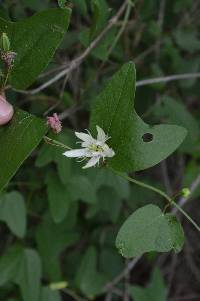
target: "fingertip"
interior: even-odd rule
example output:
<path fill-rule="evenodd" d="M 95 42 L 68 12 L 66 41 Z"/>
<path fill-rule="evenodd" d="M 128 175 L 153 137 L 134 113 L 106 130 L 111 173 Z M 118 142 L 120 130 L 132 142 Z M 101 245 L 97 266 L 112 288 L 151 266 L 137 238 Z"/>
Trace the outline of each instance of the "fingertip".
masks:
<path fill-rule="evenodd" d="M 4 97 L 0 95 L 0 125 L 4 125 L 6 124 L 12 119 L 14 112 L 13 106 L 9 103 L 8 103 Z"/>

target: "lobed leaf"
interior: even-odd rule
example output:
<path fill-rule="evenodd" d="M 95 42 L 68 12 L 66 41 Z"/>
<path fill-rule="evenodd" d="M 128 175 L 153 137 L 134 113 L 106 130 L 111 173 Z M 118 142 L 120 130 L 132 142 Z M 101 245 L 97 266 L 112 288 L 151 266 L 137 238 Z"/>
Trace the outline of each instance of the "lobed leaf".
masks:
<path fill-rule="evenodd" d="M 183 231 L 181 226 L 174 216 L 169 215 L 165 216 L 162 212 L 160 208 L 154 205 L 147 205 L 135 211 L 124 223 L 120 229 L 116 239 L 116 246 L 121 254 L 123 256 L 128 258 L 142 255 L 144 253 L 152 251 L 163 252 L 167 252 L 173 249 L 176 251 L 180 251 L 183 245 L 184 239 Z"/>
<path fill-rule="evenodd" d="M 187 132 L 183 127 L 172 125 L 148 125 L 141 119 L 133 109 L 135 93 L 135 85 L 136 77 L 134 64 L 130 62 L 126 64 L 115 74 L 101 94 L 96 98 L 96 105 L 91 114 L 91 129 L 94 133 L 96 125 L 99 125 L 112 138 L 107 142 L 114 150 L 116 154 L 109 162 L 109 165 L 114 169 L 121 171 L 134 171 L 143 170 L 155 165 L 167 157 L 176 150 L 176 149 L 183 141 L 186 136 Z"/>

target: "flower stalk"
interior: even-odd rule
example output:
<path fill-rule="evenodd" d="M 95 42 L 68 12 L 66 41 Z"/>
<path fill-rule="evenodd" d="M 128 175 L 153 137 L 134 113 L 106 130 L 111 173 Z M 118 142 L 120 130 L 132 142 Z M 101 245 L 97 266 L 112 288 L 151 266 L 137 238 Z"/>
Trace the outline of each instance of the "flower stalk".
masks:
<path fill-rule="evenodd" d="M 70 150 L 72 149 L 68 146 L 56 140 L 50 138 L 46 136 L 43 137 L 43 138 L 45 142 L 46 143 L 56 147 L 58 147 Z"/>

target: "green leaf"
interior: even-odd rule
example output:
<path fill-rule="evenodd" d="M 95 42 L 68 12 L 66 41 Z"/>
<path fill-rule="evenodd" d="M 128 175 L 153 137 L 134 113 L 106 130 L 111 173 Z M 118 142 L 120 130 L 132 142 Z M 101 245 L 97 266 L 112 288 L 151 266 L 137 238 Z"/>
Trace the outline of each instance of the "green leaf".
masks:
<path fill-rule="evenodd" d="M 171 97 L 167 96 L 163 96 L 161 100 L 160 104 L 156 106 L 154 114 L 155 115 L 160 118 L 164 117 L 168 122 L 175 123 L 178 125 L 183 126 L 188 130 L 188 134 L 185 140 L 181 146 L 181 150 L 189 152 L 199 141 L 200 135 L 200 128 L 198 122 L 195 118 L 186 108 L 182 103 L 175 100 Z"/>
<path fill-rule="evenodd" d="M 93 14 L 93 21 L 92 26 L 90 30 L 90 35 L 91 41 L 97 33 L 103 28 L 106 22 L 109 15 L 109 8 L 107 3 L 106 0 L 92 0 L 91 2 L 91 6 Z"/>
<path fill-rule="evenodd" d="M 19 285 L 22 293 L 23 301 L 39 301 L 40 291 L 41 269 L 41 265 L 40 258 L 37 253 L 37 252 L 31 249 L 24 249 L 19 246 L 14 246 L 1 258 L 0 263 L 0 285 L 4 285 L 6 282 L 11 281 Z"/>
<path fill-rule="evenodd" d="M 114 223 L 116 223 L 117 220 L 120 214 L 121 209 L 123 204 L 122 200 L 111 187 L 107 187 L 105 186 L 98 190 L 98 202 L 97 202 L 91 206 L 87 212 L 87 218 L 89 218 L 93 217 L 98 214 L 102 221 L 108 220 Z M 96 216 L 95 219 L 97 218 Z"/>
<path fill-rule="evenodd" d="M 79 38 L 82 44 L 86 47 L 90 46 L 89 45 L 95 38 L 105 26 L 109 15 L 109 8 L 107 2 L 104 0 L 92 0 L 91 2 L 92 18 L 92 24 L 91 28 L 84 29 L 81 33 L 80 32 Z M 110 44 L 111 46 L 112 41 L 114 38 L 114 34 L 116 33 L 115 29 L 112 29 L 102 40 L 101 42 L 92 52 L 95 56 L 101 59 L 106 59 L 107 57 L 107 51 Z"/>
<path fill-rule="evenodd" d="M 123 269 L 124 267 L 124 262 L 122 257 L 117 253 L 115 248 L 107 248 L 105 247 L 101 250 L 99 262 L 99 266 L 102 272 L 108 277 L 108 281 L 113 279 L 118 276 Z"/>
<path fill-rule="evenodd" d="M 131 257 L 139 256 L 146 252 L 154 251 L 161 252 L 167 252 L 173 249 L 178 252 L 182 248 L 183 242 L 183 232 L 182 228 L 178 223 L 175 217 L 165 216 L 162 212 L 160 208 L 154 205 L 147 205 L 135 211 L 125 222 L 120 229 L 116 239 L 116 246 L 121 254 L 123 256 L 128 258 Z"/>
<path fill-rule="evenodd" d="M 23 197 L 19 192 L 15 191 L 3 195 L 0 199 L 0 220 L 6 222 L 11 231 L 19 237 L 22 238 L 25 236 L 26 226 L 26 210 L 24 201 Z"/>
<path fill-rule="evenodd" d="M 128 197 L 130 193 L 130 187 L 129 182 L 118 176 L 111 171 L 107 169 L 101 169 L 97 172 L 93 171 L 93 173 L 91 176 L 91 180 L 96 188 L 97 189 L 101 188 L 103 186 L 107 186 L 115 190 L 115 191 L 120 198 L 128 198 Z"/>
<path fill-rule="evenodd" d="M 180 48 L 187 51 L 191 53 L 193 53 L 200 50 L 200 40 L 198 36 L 198 31 L 184 28 L 185 29 L 180 29 L 175 31 L 174 35 L 176 42 Z"/>
<path fill-rule="evenodd" d="M 0 32 L 6 32 L 11 42 L 11 50 L 17 53 L 13 69 L 12 67 L 10 82 L 12 86 L 18 89 L 25 89 L 32 84 L 37 77 L 47 66 L 55 52 L 55 51 L 61 42 L 68 27 L 71 11 L 68 9 L 51 9 L 37 13 L 31 17 L 19 22 L 11 22 L 1 19 L 0 20 Z"/>
<path fill-rule="evenodd" d="M 47 178 L 47 187 L 48 199 L 50 207 L 50 210 L 54 221 L 57 223 L 61 222 L 65 217 L 68 211 L 70 204 L 73 199 L 73 197 L 70 190 L 68 189 L 67 185 L 62 184 L 56 174 L 49 174 Z"/>
<path fill-rule="evenodd" d="M 38 155 L 35 163 L 36 167 L 38 167 L 40 168 L 45 166 L 54 161 L 55 153 L 55 148 L 51 147 L 49 146 L 51 145 L 43 144 L 40 149 L 38 153 Z"/>
<path fill-rule="evenodd" d="M 90 204 L 98 202 L 97 201 L 97 200 L 95 188 L 88 178 L 83 176 L 75 176 L 71 178 L 71 179 L 68 183 L 68 187 L 69 185 L 70 189 L 76 200 L 81 200 L 85 202 Z"/>
<path fill-rule="evenodd" d="M 39 143 L 45 134 L 47 130 L 46 123 L 42 120 L 26 112 L 17 109 L 12 120 L 9 124 L 5 126 L 0 128 L 0 171 L 1 169 L 0 178 L 0 190 L 2 190 L 9 181 L 14 175 L 18 169 L 24 161 L 36 147 Z"/>
<path fill-rule="evenodd" d="M 21 258 L 21 260 L 16 277 L 15 282 L 20 286 L 23 299 L 25 301 L 29 300 L 30 301 L 38 301 L 40 296 L 40 292 L 41 286 L 40 288 L 41 272 L 41 263 L 40 258 L 37 252 L 31 249 L 24 249 Z"/>
<path fill-rule="evenodd" d="M 167 293 L 166 286 L 164 282 L 164 279 L 159 269 L 157 268 L 155 268 L 151 276 L 151 280 L 150 283 L 147 288 L 145 288 L 138 286 L 131 286 L 129 290 L 132 297 L 136 301 L 166 301 L 167 299 Z"/>
<path fill-rule="evenodd" d="M 45 144 L 44 144 L 39 151 L 39 153 L 36 162 L 36 166 L 38 167 L 42 167 L 52 162 L 56 163 L 59 176 L 63 184 L 65 184 L 68 182 L 72 172 L 71 169 L 71 165 L 72 161 L 68 160 L 62 155 L 63 153 L 63 149 L 56 148 L 56 147 Z M 58 135 L 50 135 L 50 138 L 55 139 L 58 141 L 70 146 L 73 145 L 74 136 L 72 140 L 72 134 L 73 133 L 68 130 L 64 130 Z"/>
<path fill-rule="evenodd" d="M 165 216 L 166 216 L 170 230 L 171 238 L 173 246 L 174 251 L 177 253 L 181 251 L 183 247 L 184 243 L 184 232 L 181 224 L 177 220 L 177 219 L 174 215 L 170 214 L 166 214 Z"/>
<path fill-rule="evenodd" d="M 106 284 L 107 278 L 105 277 L 96 270 L 97 260 L 97 253 L 94 247 L 90 247 L 86 252 L 83 257 L 81 262 L 80 267 L 77 273 L 76 280 L 76 282 L 78 286 L 84 295 L 92 299 L 97 295 L 101 293 L 104 286 Z"/>
<path fill-rule="evenodd" d="M 28 8 L 32 10 L 38 11 L 43 10 L 48 8 L 49 5 L 49 1 L 51 0 L 42 0 L 44 1 L 38 0 L 23 0 L 19 3 L 22 4 L 22 2 L 26 10 Z"/>
<path fill-rule="evenodd" d="M 0 286 L 2 286 L 6 284 L 9 281 L 13 280 L 18 270 L 19 265 L 21 261 L 21 257 L 22 249 L 20 246 L 15 246 L 6 251 L 5 255 L 1 256 L 0 263 Z"/>
<path fill-rule="evenodd" d="M 96 105 L 91 114 L 91 129 L 94 135 L 96 125 L 99 125 L 112 138 L 107 142 L 114 150 L 116 154 L 113 158 L 109 160 L 109 165 L 113 168 L 120 171 L 134 171 L 143 170 L 153 166 L 163 160 L 168 156 L 175 151 L 178 146 L 182 143 L 186 135 L 186 130 L 180 126 L 172 125 L 156 125 L 154 126 L 146 124 L 137 114 L 133 109 L 133 104 L 135 92 L 135 69 L 134 64 L 130 62 L 124 65 L 114 76 L 109 82 L 105 89 L 96 99 Z"/>
<path fill-rule="evenodd" d="M 63 8 L 62 9 L 66 7 L 67 0 L 58 0 L 58 5 L 61 7 L 59 8 Z"/>
<path fill-rule="evenodd" d="M 114 38 L 115 40 L 117 30 L 115 29 L 117 28 L 113 28 L 107 33 L 101 41 L 101 43 L 96 45 L 96 47 L 91 52 L 91 54 L 98 58 L 102 60 L 106 60 L 108 58 L 109 50 L 112 45 Z M 90 35 L 90 30 L 87 29 L 80 33 L 80 40 L 82 44 L 86 47 L 88 47 L 91 42 Z"/>
<path fill-rule="evenodd" d="M 40 301 L 61 301 L 61 297 L 58 291 L 53 291 L 48 288 L 49 287 L 46 287 L 42 288 L 41 298 Z"/>
<path fill-rule="evenodd" d="M 71 207 L 64 221 L 56 225 L 52 220 L 49 215 L 46 214 L 37 229 L 36 236 L 37 243 L 39 252 L 41 256 L 44 269 L 45 276 L 52 281 L 60 281 L 62 278 L 60 263 L 59 257 L 62 251 L 66 248 L 74 244 L 79 238 L 79 234 L 77 230 L 72 230 L 76 222 L 76 213 L 77 209 L 76 205 Z M 56 239 L 52 239 L 52 237 L 56 237 Z"/>
<path fill-rule="evenodd" d="M 87 5 L 85 0 L 71 0 L 70 2 L 75 4 L 75 6 L 77 6 L 80 11 L 80 12 L 82 15 L 86 15 L 87 13 Z"/>

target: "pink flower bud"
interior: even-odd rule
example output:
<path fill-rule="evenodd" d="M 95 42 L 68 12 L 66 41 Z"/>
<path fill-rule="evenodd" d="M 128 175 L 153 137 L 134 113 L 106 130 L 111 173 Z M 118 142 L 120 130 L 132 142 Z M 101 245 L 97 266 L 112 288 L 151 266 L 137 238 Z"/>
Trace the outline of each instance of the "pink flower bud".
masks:
<path fill-rule="evenodd" d="M 61 121 L 60 121 L 58 116 L 57 113 L 54 113 L 53 116 L 47 117 L 47 123 L 53 131 L 53 132 L 57 134 L 61 132 L 62 128 L 62 126 Z"/>
<path fill-rule="evenodd" d="M 0 95 L 0 125 L 3 125 L 9 122 L 12 118 L 14 113 L 13 106 L 9 103 L 8 103 L 4 97 Z"/>
<path fill-rule="evenodd" d="M 2 52 L 1 54 L 1 58 L 5 63 L 8 67 L 9 68 L 11 68 L 14 62 L 15 58 L 17 54 L 17 53 L 10 51 L 6 51 L 8 52 Z"/>

